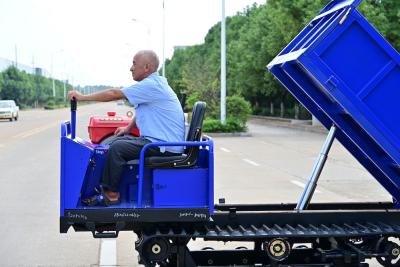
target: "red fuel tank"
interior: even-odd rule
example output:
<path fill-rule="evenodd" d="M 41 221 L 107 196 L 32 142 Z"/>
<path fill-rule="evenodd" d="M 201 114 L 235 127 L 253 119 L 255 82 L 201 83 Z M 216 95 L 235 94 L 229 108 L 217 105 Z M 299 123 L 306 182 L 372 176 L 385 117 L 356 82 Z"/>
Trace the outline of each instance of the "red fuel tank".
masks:
<path fill-rule="evenodd" d="M 119 127 L 127 126 L 131 122 L 132 118 L 125 116 L 120 116 L 115 113 L 117 112 L 107 112 L 107 116 L 92 116 L 90 119 L 89 125 L 88 127 L 89 137 L 92 143 L 99 144 L 103 140 L 108 137 L 114 134 L 115 130 Z M 133 127 L 131 134 L 135 136 L 140 136 L 139 129 Z"/>

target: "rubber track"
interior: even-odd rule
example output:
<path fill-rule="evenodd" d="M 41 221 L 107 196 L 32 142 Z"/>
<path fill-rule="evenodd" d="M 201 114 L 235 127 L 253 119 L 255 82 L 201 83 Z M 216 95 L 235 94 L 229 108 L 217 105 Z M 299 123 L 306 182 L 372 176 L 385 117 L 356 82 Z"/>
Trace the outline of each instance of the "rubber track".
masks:
<path fill-rule="evenodd" d="M 272 238 L 295 238 L 318 237 L 358 237 L 365 236 L 388 235 L 397 235 L 400 231 L 400 225 L 381 222 L 364 222 L 366 223 L 340 224 L 324 224 L 316 225 L 312 224 L 304 225 L 299 224 L 293 225 L 277 225 L 279 224 L 269 225 L 263 224 L 258 226 L 252 225 L 246 227 L 242 225 L 209 225 L 192 230 L 187 228 L 177 229 L 169 228 L 168 230 L 157 228 L 152 235 L 162 237 L 175 237 L 182 238 L 186 237 L 195 238 L 202 238 L 212 240 L 252 240 L 256 238 L 261 238 L 265 239 Z"/>

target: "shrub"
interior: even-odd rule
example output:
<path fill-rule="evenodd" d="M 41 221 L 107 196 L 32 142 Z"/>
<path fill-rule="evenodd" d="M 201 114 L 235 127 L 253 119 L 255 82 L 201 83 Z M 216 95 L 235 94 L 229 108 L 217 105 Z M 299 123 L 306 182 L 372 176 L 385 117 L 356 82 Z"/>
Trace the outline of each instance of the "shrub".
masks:
<path fill-rule="evenodd" d="M 58 104 L 63 104 L 68 101 L 64 98 L 62 97 L 58 97 L 55 99 L 55 103 Z"/>
<path fill-rule="evenodd" d="M 233 118 L 239 120 L 243 126 L 244 126 L 247 120 L 251 113 L 252 112 L 250 103 L 241 96 L 235 95 L 227 97 L 227 103 L 226 101 L 227 107 L 227 117 L 229 118 Z"/>
<path fill-rule="evenodd" d="M 55 108 L 55 103 L 54 99 L 49 99 L 46 103 L 44 107 L 44 109 L 49 110 L 51 110 Z"/>
<path fill-rule="evenodd" d="M 245 100 L 242 96 L 234 95 L 226 98 L 227 118 L 225 124 L 221 124 L 220 120 L 216 119 L 220 117 L 220 109 L 219 103 L 211 100 L 206 101 L 207 105 L 206 118 L 203 124 L 203 132 L 241 132 L 246 131 L 246 122 L 251 113 L 251 107 L 249 102 Z M 195 102 L 199 100 L 198 95 L 194 93 L 188 97 L 187 102 L 188 107 L 192 107 Z"/>
<path fill-rule="evenodd" d="M 246 131 L 246 127 L 245 126 L 242 122 L 237 119 L 233 118 L 228 118 L 225 124 L 223 124 L 218 120 L 210 119 L 206 119 L 203 124 L 203 131 L 206 132 L 218 133 L 225 132 L 223 133 L 234 132 L 241 132 Z"/>

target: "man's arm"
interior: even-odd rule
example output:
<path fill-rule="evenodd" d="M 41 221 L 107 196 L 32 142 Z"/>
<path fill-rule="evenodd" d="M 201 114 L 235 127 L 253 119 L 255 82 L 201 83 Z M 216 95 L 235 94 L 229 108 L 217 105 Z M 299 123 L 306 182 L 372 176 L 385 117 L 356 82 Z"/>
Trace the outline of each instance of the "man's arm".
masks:
<path fill-rule="evenodd" d="M 134 115 L 131 121 L 127 126 L 127 129 L 129 133 L 135 126 L 136 128 L 136 118 Z"/>
<path fill-rule="evenodd" d="M 77 91 L 72 91 L 68 92 L 68 98 L 70 99 L 74 98 L 79 101 L 93 101 L 106 102 L 116 100 L 123 99 L 127 98 L 125 96 L 120 89 L 116 88 L 112 88 L 107 90 L 106 90 L 87 95 L 84 95 Z"/>
<path fill-rule="evenodd" d="M 136 117 L 134 116 L 131 121 L 127 126 L 123 127 L 118 127 L 114 133 L 114 135 L 119 136 L 126 135 L 124 134 L 129 134 L 131 132 L 132 128 L 136 127 Z"/>

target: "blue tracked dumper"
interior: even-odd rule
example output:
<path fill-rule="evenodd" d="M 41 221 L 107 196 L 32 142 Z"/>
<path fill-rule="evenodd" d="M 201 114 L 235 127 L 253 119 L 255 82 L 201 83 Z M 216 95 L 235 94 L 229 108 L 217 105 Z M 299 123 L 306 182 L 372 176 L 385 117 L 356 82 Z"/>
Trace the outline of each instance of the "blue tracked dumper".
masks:
<path fill-rule="evenodd" d="M 71 121 L 61 125 L 61 187 L 60 232 L 66 233 L 71 226 L 76 231 L 92 232 L 94 238 L 116 238 L 120 231 L 134 231 L 138 236 L 135 247 L 139 254 L 139 263 L 145 266 L 185 267 L 208 266 L 368 266 L 367 259 L 376 259 L 382 266 L 400 266 L 400 231 L 400 122 L 398 116 L 400 96 L 400 55 L 368 22 L 356 9 L 362 0 L 334 0 L 329 3 L 268 66 L 277 79 L 330 131 L 304 191 L 298 203 L 247 205 L 214 204 L 213 179 L 213 140 L 200 134 L 206 103 L 198 103 L 195 107 L 187 141 L 182 143 L 152 143 L 144 148 L 153 146 L 180 145 L 186 147 L 184 155 L 173 158 L 144 157 L 144 150 L 138 161 L 128 163 L 121 179 L 121 205 L 109 207 L 86 207 L 81 204 L 81 199 L 94 193 L 93 188 L 98 184 L 108 147 L 104 144 L 95 144 L 75 137 L 76 111 L 76 102 L 71 103 Z M 311 199 L 334 138 L 340 141 L 349 151 L 393 197 L 393 201 L 386 203 L 311 203 Z M 198 238 L 207 241 L 224 241 L 251 242 L 255 245 L 250 249 L 242 247 L 236 250 L 210 250 L 190 251 L 187 246 L 189 240 Z"/>

